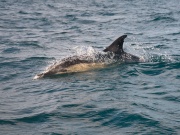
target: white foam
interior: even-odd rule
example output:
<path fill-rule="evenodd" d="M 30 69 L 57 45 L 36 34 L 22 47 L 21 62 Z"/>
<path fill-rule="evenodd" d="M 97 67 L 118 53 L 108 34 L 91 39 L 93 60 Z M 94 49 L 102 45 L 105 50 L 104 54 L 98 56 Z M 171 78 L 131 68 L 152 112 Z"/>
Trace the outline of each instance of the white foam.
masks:
<path fill-rule="evenodd" d="M 75 55 L 79 55 L 78 56 L 86 54 L 85 55 L 91 56 L 97 53 L 97 51 L 91 46 L 77 46 L 73 48 L 73 49 L 75 53 Z"/>

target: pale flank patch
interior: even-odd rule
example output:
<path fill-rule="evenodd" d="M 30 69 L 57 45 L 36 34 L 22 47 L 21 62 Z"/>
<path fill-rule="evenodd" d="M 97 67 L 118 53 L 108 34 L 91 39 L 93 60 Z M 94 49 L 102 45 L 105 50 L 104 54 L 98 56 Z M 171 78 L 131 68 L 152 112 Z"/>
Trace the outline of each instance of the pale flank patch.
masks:
<path fill-rule="evenodd" d="M 67 68 L 64 69 L 68 71 L 64 72 L 59 72 L 55 74 L 58 74 L 68 73 L 79 72 L 83 72 L 88 71 L 94 69 L 104 68 L 105 66 L 105 64 L 103 63 L 82 63 L 78 64 L 71 66 Z"/>
<path fill-rule="evenodd" d="M 54 74 L 63 74 L 72 73 L 79 72 L 83 72 L 95 69 L 103 68 L 107 65 L 104 63 L 81 63 L 79 64 L 73 65 L 67 68 L 66 69 L 65 67 L 63 72 L 58 72 Z M 44 72 L 42 73 L 37 75 L 33 78 L 34 80 L 44 77 L 45 74 L 48 73 L 50 68 L 49 68 Z"/>

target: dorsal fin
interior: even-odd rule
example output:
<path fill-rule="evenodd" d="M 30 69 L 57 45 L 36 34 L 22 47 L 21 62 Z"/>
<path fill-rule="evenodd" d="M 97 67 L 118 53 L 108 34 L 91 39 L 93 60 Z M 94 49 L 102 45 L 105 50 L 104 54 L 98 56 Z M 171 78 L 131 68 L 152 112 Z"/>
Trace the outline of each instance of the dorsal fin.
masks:
<path fill-rule="evenodd" d="M 123 49 L 123 44 L 124 40 L 127 36 L 128 35 L 124 35 L 122 36 L 117 39 L 109 46 L 105 49 L 102 51 L 106 52 L 110 51 L 108 52 L 114 52 L 112 53 L 118 54 L 124 52 Z"/>

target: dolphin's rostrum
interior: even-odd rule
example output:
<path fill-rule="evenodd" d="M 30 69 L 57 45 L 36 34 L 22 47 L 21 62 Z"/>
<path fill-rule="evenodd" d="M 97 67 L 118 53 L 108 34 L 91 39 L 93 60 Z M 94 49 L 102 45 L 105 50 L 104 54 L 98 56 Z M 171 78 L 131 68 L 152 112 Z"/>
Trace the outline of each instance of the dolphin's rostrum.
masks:
<path fill-rule="evenodd" d="M 63 59 L 62 59 L 60 63 L 56 63 L 48 68 L 45 72 L 42 73 L 35 76 L 34 79 L 42 78 L 44 77 L 53 75 L 58 74 L 70 73 L 75 72 L 79 72 L 86 71 L 91 69 L 103 67 L 107 64 L 106 62 L 107 60 L 111 60 L 117 62 L 140 62 L 144 61 L 140 58 L 131 54 L 124 52 L 123 47 L 124 40 L 127 36 L 128 35 L 123 35 L 115 40 L 112 44 L 102 51 L 107 52 L 105 53 L 98 53 L 96 54 L 92 57 L 87 55 L 75 56 L 70 57 Z"/>

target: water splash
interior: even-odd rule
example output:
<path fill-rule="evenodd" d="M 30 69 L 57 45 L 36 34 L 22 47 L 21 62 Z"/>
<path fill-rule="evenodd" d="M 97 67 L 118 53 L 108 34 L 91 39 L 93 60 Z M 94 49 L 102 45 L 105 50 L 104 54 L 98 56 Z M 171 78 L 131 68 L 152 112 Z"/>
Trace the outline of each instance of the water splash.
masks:
<path fill-rule="evenodd" d="M 147 62 L 174 62 L 175 60 L 171 55 L 166 52 L 163 52 L 161 48 L 156 48 L 156 46 L 149 46 L 145 45 L 147 46 L 143 48 L 144 56 Z"/>
<path fill-rule="evenodd" d="M 96 49 L 91 46 L 77 46 L 71 50 L 75 53 L 73 53 L 74 56 L 78 56 L 80 59 L 85 60 L 83 59 L 89 60 L 95 62 L 103 62 L 105 64 L 109 64 L 114 63 L 113 56 L 114 58 L 114 54 L 112 53 L 108 55 L 108 58 L 106 54 L 108 53 L 105 52 L 96 50 Z"/>
<path fill-rule="evenodd" d="M 175 58 L 170 55 L 165 51 L 166 52 L 163 52 L 163 48 L 160 48 L 155 45 L 152 43 L 143 43 L 139 41 L 134 37 L 133 37 L 129 40 L 133 40 L 129 42 L 132 44 L 125 43 L 125 48 L 127 51 L 128 52 L 137 56 L 141 58 L 142 59 L 144 59 L 144 62 L 175 62 L 176 60 L 176 58 Z"/>
<path fill-rule="evenodd" d="M 92 56 L 96 54 L 97 52 L 93 47 L 89 46 L 77 46 L 72 49 L 75 55 L 79 56 L 84 55 Z"/>
<path fill-rule="evenodd" d="M 148 61 L 151 62 L 175 62 L 176 60 L 172 57 L 170 55 L 166 54 L 158 53 L 160 54 L 149 54 L 149 56 Z"/>

